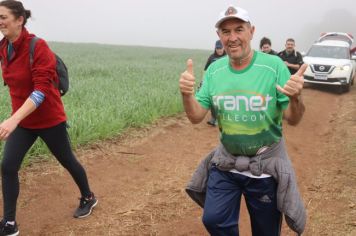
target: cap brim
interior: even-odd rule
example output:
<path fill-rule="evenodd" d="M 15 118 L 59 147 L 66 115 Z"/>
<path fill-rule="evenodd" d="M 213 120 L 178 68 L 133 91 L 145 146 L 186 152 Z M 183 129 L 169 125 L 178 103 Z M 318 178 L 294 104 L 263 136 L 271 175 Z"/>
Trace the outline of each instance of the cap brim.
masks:
<path fill-rule="evenodd" d="M 227 16 L 223 18 L 222 18 L 216 23 L 215 27 L 218 28 L 219 28 L 220 24 L 227 20 L 232 19 L 237 19 L 245 22 L 249 22 L 250 21 L 236 16 L 230 15 L 232 16 Z"/>

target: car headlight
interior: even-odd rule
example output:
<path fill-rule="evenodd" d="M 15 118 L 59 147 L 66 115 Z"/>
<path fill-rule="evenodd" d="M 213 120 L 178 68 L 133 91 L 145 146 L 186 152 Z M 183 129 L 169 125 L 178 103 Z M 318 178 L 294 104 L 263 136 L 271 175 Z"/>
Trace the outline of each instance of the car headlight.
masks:
<path fill-rule="evenodd" d="M 347 71 L 351 69 L 351 65 L 347 64 L 349 65 L 338 66 L 334 69 L 342 71 Z"/>

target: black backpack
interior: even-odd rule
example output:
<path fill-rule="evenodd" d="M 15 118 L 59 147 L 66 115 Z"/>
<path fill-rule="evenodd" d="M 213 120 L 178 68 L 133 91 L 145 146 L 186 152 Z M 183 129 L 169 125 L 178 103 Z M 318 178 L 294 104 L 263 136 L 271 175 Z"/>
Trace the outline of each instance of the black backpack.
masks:
<path fill-rule="evenodd" d="M 67 68 L 63 61 L 58 55 L 54 53 L 55 54 L 56 62 L 56 70 L 58 77 L 59 83 L 57 84 L 53 81 L 54 86 L 58 89 L 61 95 L 62 96 L 66 94 L 69 89 L 69 77 Z M 35 44 L 39 38 L 38 37 L 34 37 L 31 39 L 30 46 L 30 65 L 32 66 L 34 55 Z"/>

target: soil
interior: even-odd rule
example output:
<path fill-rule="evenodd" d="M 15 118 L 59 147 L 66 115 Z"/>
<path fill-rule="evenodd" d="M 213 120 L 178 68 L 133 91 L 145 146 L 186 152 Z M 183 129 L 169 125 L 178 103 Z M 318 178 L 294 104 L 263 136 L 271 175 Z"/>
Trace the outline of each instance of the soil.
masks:
<path fill-rule="evenodd" d="M 91 216 L 84 219 L 75 219 L 71 216 L 78 205 L 79 191 L 67 172 L 52 158 L 48 161 L 35 161 L 29 166 L 24 167 L 20 172 L 21 189 L 18 202 L 17 217 L 21 235 L 171 235 L 208 235 L 201 222 L 202 209 L 192 201 L 184 191 L 185 186 L 200 161 L 218 142 L 218 130 L 203 122 L 198 125 L 192 125 L 183 114 L 178 116 L 162 119 L 149 127 L 130 131 L 120 137 L 95 143 L 76 150 L 76 155 L 86 169 L 91 187 L 99 201 Z M 340 95 L 329 89 L 310 87 L 304 90 L 304 101 L 307 110 L 302 122 L 296 127 L 285 125 L 284 129 L 287 145 L 298 179 L 298 183 L 308 214 L 308 219 L 304 235 L 356 235 L 356 87 L 352 86 L 351 92 Z M 240 236 L 251 235 L 249 220 L 243 200 L 240 222 Z M 282 235 L 295 235 L 283 222 Z"/>

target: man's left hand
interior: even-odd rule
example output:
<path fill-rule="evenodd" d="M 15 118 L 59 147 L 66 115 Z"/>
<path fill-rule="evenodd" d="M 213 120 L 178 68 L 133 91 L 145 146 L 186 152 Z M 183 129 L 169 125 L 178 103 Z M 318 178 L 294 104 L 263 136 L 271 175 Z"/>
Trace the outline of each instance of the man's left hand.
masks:
<path fill-rule="evenodd" d="M 307 64 L 303 64 L 295 74 L 290 76 L 290 78 L 284 86 L 283 89 L 281 86 L 277 85 L 277 90 L 291 98 L 298 98 L 302 91 L 304 82 L 303 75 L 308 66 Z"/>

